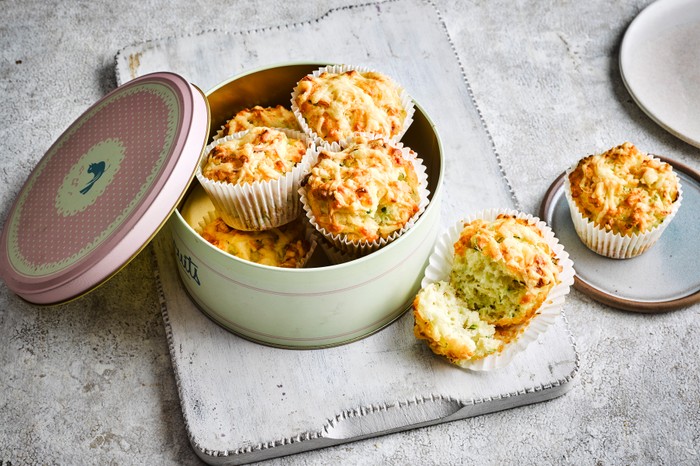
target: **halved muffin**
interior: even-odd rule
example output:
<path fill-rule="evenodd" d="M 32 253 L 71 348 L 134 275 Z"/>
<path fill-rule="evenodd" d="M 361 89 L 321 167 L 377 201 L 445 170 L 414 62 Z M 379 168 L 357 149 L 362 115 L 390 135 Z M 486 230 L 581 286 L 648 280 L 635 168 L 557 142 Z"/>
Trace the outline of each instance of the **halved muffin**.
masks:
<path fill-rule="evenodd" d="M 561 270 L 556 257 L 538 228 L 526 219 L 502 214 L 493 221 L 477 219 L 465 224 L 460 236 L 454 246 L 454 261 L 450 276 L 450 282 L 455 288 L 459 297 L 464 300 L 467 307 L 478 312 L 484 321 L 497 326 L 517 325 L 527 322 L 544 302 L 550 290 L 559 282 L 558 275 Z"/>
<path fill-rule="evenodd" d="M 474 360 L 482 358 L 501 349 L 504 343 L 495 337 L 495 326 L 480 319 L 479 313 L 470 309 L 465 305 L 464 301 L 457 297 L 454 287 L 447 282 L 439 281 L 431 284 L 422 289 L 415 298 L 413 304 L 415 322 L 414 327 L 414 334 L 419 339 L 425 340 L 433 352 L 444 356 L 453 363 L 462 366 Z"/>

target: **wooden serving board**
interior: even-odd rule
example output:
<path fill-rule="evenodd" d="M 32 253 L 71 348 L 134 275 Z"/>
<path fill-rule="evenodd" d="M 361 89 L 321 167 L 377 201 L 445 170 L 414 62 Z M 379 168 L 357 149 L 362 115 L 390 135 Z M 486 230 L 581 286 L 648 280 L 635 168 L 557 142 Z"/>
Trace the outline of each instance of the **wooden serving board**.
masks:
<path fill-rule="evenodd" d="M 172 242 L 166 227 L 153 242 L 162 299 L 162 308 L 187 431 L 194 451 L 209 464 L 241 464 L 520 406 L 553 398 L 567 392 L 578 369 L 578 356 L 564 316 L 506 368 L 490 372 L 471 372 L 454 367 L 435 355 L 412 335 L 413 319 L 409 312 L 387 328 L 363 340 L 340 347 L 317 350 L 285 350 L 254 344 L 217 326 L 197 309 L 179 281 Z M 473 100 L 466 76 L 440 15 L 433 5 L 415 0 L 400 0 L 333 10 L 313 21 L 238 33 L 210 31 L 199 35 L 158 40 L 125 48 L 115 58 L 119 83 L 153 71 L 176 71 L 205 90 L 238 73 L 273 64 L 301 61 L 357 64 L 376 68 L 401 82 L 434 121 L 442 140 L 446 167 L 444 203 L 441 207 L 443 227 L 474 211 L 492 207 L 517 207 L 486 127 Z M 356 35 L 352 26 L 362 24 L 362 35 Z"/>

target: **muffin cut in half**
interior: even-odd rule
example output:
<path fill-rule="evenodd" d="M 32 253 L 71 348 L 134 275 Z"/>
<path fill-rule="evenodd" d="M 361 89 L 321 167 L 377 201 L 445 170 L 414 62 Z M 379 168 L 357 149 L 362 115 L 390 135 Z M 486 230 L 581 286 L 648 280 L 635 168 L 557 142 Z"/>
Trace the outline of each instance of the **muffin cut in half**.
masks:
<path fill-rule="evenodd" d="M 465 369 L 483 371 L 505 367 L 552 325 L 561 314 L 565 298 L 574 280 L 573 262 L 548 226 L 536 217 L 509 209 L 488 209 L 468 216 L 448 229 L 437 241 L 421 283 L 422 288 L 413 302 L 414 333 L 417 338 L 425 340 L 433 351 Z"/>
<path fill-rule="evenodd" d="M 526 219 L 501 214 L 492 222 L 478 219 L 466 224 L 454 246 L 454 261 L 450 275 L 450 282 L 455 288 L 459 297 L 464 300 L 467 307 L 478 312 L 482 320 L 497 326 L 505 326 L 523 324 L 533 317 L 546 298 L 549 292 L 558 282 L 558 275 L 561 270 L 556 257 L 538 228 Z"/>
<path fill-rule="evenodd" d="M 495 326 L 481 320 L 478 312 L 469 309 L 461 299 L 457 297 L 454 287 L 446 282 L 441 281 L 432 283 L 421 290 L 416 297 L 413 304 L 415 322 L 414 327 L 414 334 L 419 339 L 425 340 L 433 352 L 444 356 L 454 364 L 462 366 L 471 361 L 482 358 L 501 349 L 504 343 L 495 337 Z"/>

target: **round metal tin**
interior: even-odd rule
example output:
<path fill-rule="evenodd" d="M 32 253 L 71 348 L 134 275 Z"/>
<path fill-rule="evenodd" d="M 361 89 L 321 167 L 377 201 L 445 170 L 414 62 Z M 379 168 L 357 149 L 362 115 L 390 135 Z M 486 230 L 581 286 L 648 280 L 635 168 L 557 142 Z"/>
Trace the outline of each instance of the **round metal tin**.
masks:
<path fill-rule="evenodd" d="M 108 94 L 79 117 L 54 143 L 29 176 L 9 213 L 0 241 L 0 275 L 10 289 L 26 300 L 38 304 L 54 304 L 73 299 L 93 289 L 108 279 L 139 253 L 166 221 L 184 194 L 192 179 L 209 131 L 208 103 L 203 93 L 175 73 L 155 73 L 131 81 Z"/>
<path fill-rule="evenodd" d="M 409 309 L 417 291 L 440 227 L 440 208 L 444 167 L 441 143 L 436 128 L 417 102 L 414 120 L 401 142 L 417 152 L 426 166 L 431 201 L 417 222 L 394 242 L 362 258 L 334 265 L 319 246 L 303 269 L 289 269 L 265 266 L 232 256 L 209 243 L 195 231 L 200 220 L 215 208 L 202 188 L 195 182 L 169 222 L 179 274 L 185 289 L 202 312 L 225 329 L 250 340 L 277 347 L 304 349 L 329 347 L 352 342 L 372 334 L 392 323 Z M 225 81 L 207 93 L 212 115 L 211 135 L 240 109 L 254 105 L 289 105 L 291 91 L 300 79 L 326 63 L 295 63 L 257 69 Z"/>

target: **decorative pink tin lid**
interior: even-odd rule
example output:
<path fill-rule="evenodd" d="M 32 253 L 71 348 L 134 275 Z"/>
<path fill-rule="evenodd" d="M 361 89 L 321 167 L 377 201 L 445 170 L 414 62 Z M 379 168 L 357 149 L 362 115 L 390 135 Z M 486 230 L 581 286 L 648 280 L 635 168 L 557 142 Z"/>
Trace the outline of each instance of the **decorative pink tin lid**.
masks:
<path fill-rule="evenodd" d="M 209 132 L 209 110 L 205 95 L 180 76 L 170 73 L 153 73 L 129 82 L 111 92 L 81 115 L 55 142 L 29 176 L 9 213 L 0 241 L 0 275 L 10 289 L 28 301 L 39 304 L 55 304 L 75 298 L 93 289 L 111 277 L 140 252 L 168 219 L 192 180 Z"/>

